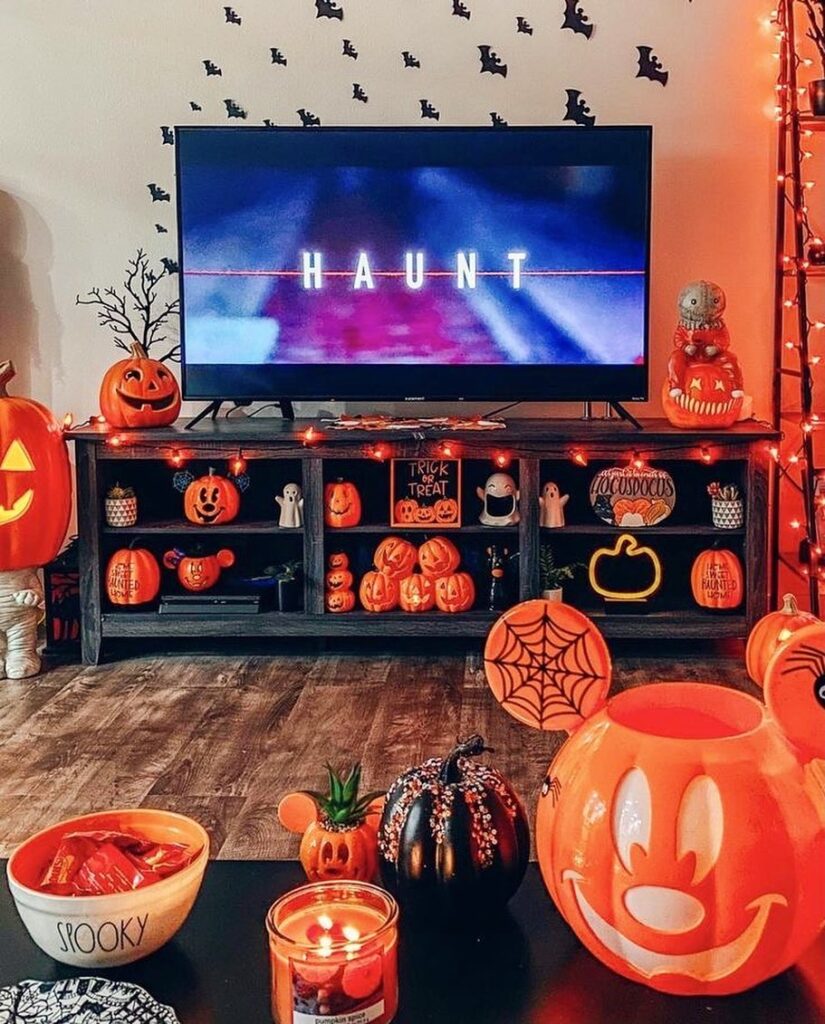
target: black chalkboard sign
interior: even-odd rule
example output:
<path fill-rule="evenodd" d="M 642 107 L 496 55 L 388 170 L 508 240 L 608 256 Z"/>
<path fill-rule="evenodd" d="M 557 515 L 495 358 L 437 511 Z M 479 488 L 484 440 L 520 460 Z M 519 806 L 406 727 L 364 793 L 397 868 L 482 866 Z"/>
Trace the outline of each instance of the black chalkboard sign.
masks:
<path fill-rule="evenodd" d="M 457 528 L 461 526 L 461 459 L 422 458 L 418 459 L 393 459 L 391 463 L 390 526 L 407 529 L 437 527 L 441 529 Z"/>

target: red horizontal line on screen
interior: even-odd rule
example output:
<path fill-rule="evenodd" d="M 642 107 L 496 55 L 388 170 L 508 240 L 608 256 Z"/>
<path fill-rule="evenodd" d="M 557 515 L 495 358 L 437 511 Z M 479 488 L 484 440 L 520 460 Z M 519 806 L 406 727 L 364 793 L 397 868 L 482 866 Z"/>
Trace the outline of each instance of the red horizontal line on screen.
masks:
<path fill-rule="evenodd" d="M 521 270 L 521 277 L 565 277 L 588 276 L 644 276 L 645 270 Z M 297 270 L 185 270 L 184 276 L 230 276 L 273 277 L 303 277 L 303 271 Z M 406 271 L 385 271 L 369 270 L 372 277 L 401 278 L 406 276 Z M 484 277 L 512 277 L 512 270 L 504 271 L 476 271 L 475 276 Z M 342 277 L 351 278 L 355 276 L 355 271 L 322 271 L 320 277 Z M 458 277 L 455 271 L 425 271 L 423 277 Z"/>

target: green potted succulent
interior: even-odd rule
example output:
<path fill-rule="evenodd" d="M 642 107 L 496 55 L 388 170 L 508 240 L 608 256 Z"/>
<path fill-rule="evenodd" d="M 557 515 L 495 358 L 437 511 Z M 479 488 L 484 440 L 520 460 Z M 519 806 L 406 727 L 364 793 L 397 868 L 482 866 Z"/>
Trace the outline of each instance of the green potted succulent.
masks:
<path fill-rule="evenodd" d="M 118 482 L 108 490 L 105 500 L 105 517 L 107 525 L 111 527 L 130 527 L 136 524 L 138 516 L 138 506 L 136 496 L 133 487 L 122 487 Z"/>
<path fill-rule="evenodd" d="M 541 545 L 539 563 L 542 598 L 549 601 L 563 601 L 563 586 L 565 582 L 573 580 L 576 572 L 584 567 L 582 563 L 572 563 L 560 566 L 556 565 L 554 555 L 550 545 Z"/>
<path fill-rule="evenodd" d="M 276 582 L 278 611 L 287 612 L 299 611 L 302 606 L 303 589 L 302 584 L 302 562 L 298 560 L 291 560 L 276 566 L 267 567 L 265 574 L 273 576 Z"/>

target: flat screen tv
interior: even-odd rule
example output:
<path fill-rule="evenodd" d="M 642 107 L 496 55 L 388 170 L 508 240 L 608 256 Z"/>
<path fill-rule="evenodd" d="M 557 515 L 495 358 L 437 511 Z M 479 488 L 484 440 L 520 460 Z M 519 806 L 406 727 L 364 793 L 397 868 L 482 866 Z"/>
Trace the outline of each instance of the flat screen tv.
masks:
<path fill-rule="evenodd" d="M 444 400 L 630 400 L 647 398 L 651 127 L 578 128 L 177 128 L 176 140 L 184 395 L 189 399 Z"/>

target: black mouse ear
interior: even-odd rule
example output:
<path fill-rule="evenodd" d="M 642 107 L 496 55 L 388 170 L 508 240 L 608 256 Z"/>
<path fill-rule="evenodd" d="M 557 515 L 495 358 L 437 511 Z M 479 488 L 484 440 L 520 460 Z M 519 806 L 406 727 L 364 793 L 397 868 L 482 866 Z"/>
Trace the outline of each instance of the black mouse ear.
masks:
<path fill-rule="evenodd" d="M 182 470 L 177 472 L 173 475 L 172 482 L 173 488 L 181 493 L 185 491 L 195 478 L 193 474 L 187 470 Z"/>

